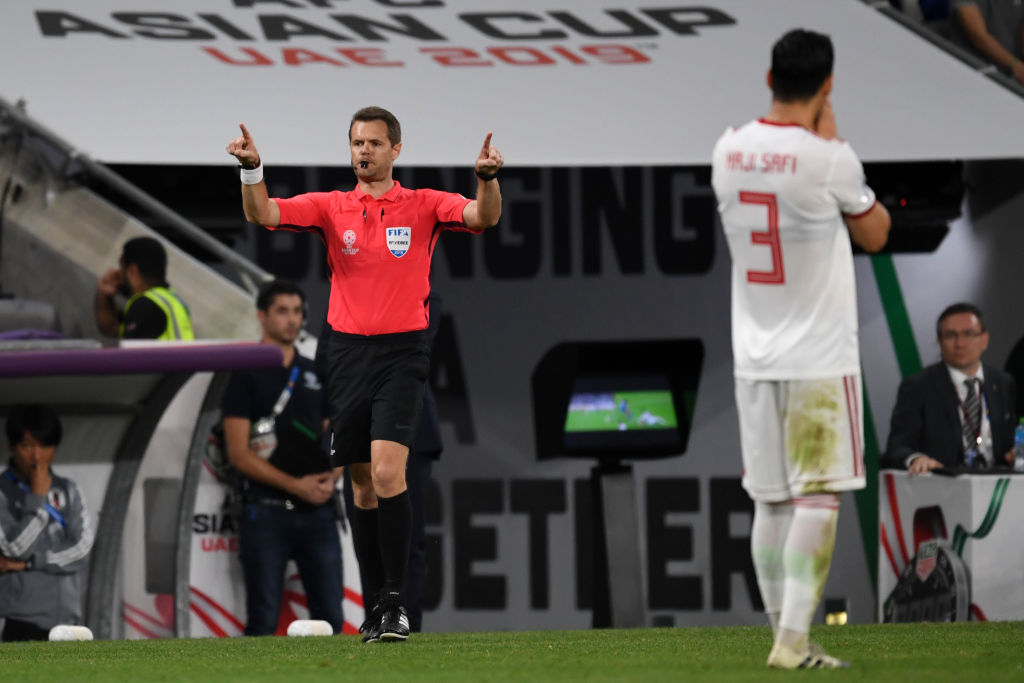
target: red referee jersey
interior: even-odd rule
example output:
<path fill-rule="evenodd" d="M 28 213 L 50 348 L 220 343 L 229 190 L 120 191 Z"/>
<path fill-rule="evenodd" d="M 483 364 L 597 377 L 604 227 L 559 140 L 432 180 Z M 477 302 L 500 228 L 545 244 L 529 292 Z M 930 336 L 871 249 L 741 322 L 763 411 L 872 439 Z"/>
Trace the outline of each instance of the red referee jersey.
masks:
<path fill-rule="evenodd" d="M 466 227 L 462 212 L 470 200 L 458 194 L 426 189 L 412 190 L 401 187 L 396 180 L 394 187 L 377 200 L 357 188 L 348 192 L 339 191 L 303 194 L 287 199 L 275 199 L 282 217 L 277 229 L 317 232 L 325 243 L 331 280 L 328 322 L 334 330 L 345 333 L 371 335 L 419 330 L 427 328 L 430 263 L 435 244 L 442 231 L 448 229 L 477 232 Z"/>

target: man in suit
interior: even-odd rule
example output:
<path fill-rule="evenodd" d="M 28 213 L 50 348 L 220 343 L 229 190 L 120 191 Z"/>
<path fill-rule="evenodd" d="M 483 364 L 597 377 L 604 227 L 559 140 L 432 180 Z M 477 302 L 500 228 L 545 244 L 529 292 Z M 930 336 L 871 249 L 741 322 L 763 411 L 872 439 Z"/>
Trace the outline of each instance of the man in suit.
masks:
<path fill-rule="evenodd" d="M 980 361 L 989 344 L 989 334 L 985 327 L 981 311 L 970 303 L 957 303 L 946 308 L 938 318 L 937 333 L 942 360 L 901 382 L 893 413 L 886 451 L 881 463 L 883 467 L 907 469 L 910 474 L 921 474 L 937 468 L 969 466 L 984 469 L 1012 464 L 1014 428 L 1017 422 L 1013 413 L 1015 406 L 1015 379 L 1010 375 Z"/>

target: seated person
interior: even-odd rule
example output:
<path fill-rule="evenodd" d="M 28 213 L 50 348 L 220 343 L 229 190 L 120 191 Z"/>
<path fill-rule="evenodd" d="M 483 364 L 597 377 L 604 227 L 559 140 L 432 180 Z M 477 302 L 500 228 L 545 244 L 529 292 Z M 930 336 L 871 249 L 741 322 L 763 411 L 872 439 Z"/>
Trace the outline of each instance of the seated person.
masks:
<path fill-rule="evenodd" d="M 1024 5 L 1018 0 L 953 0 L 952 7 L 951 37 L 954 43 L 999 68 L 1020 83 L 1024 83 L 1024 64 L 1022 60 L 1022 24 L 1024 20 Z"/>
<path fill-rule="evenodd" d="M 81 493 L 72 481 L 54 474 L 50 468 L 63 429 L 58 417 L 50 408 L 38 405 L 16 405 L 10 409 L 6 423 L 6 433 L 11 452 L 10 464 L 0 477 L 0 616 L 5 619 L 1 640 L 46 640 L 50 629 L 59 624 L 82 624 L 82 579 L 94 538 L 94 532 Z"/>
<path fill-rule="evenodd" d="M 957 303 L 946 308 L 937 321 L 937 332 L 942 360 L 901 382 L 892 416 L 887 447 L 881 461 L 882 467 L 905 469 L 911 474 L 920 474 L 938 468 L 963 467 L 987 468 L 1012 465 L 1014 431 L 1017 421 L 1013 413 L 1015 406 L 1015 379 L 1010 375 L 981 362 L 981 356 L 988 346 L 989 334 L 985 327 L 981 311 L 970 303 Z"/>
<path fill-rule="evenodd" d="M 917 23 L 922 24 L 939 35 L 948 38 L 950 33 L 950 0 L 889 0 L 889 4 Z"/>

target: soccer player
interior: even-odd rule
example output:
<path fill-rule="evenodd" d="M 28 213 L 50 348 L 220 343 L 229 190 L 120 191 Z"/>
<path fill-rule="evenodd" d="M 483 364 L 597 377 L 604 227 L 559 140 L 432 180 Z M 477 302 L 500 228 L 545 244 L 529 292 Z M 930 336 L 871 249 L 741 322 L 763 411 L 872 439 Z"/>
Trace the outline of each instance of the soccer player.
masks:
<path fill-rule="evenodd" d="M 496 177 L 504 159 L 487 134 L 474 166 L 478 180 L 476 199 L 430 189 L 407 190 L 392 178 L 393 164 L 402 150 L 401 127 L 393 114 L 377 106 L 357 110 L 348 127 L 351 161 L 358 185 L 354 190 L 302 194 L 288 199 L 270 199 L 263 181 L 263 167 L 252 137 L 243 124 L 240 136 L 229 143 L 226 150 L 241 163 L 243 208 L 248 221 L 271 228 L 316 232 L 325 243 L 331 278 L 329 309 L 328 388 L 335 464 L 349 466 L 359 527 L 379 529 L 377 535 L 362 533 L 355 551 L 365 573 L 385 578 L 371 615 L 362 626 L 365 642 L 407 639 L 410 625 L 403 596 L 411 533 L 411 508 L 405 480 L 406 462 L 415 436 L 429 364 L 427 336 L 430 259 L 441 231 L 449 229 L 478 232 L 499 222 L 502 198 Z"/>
<path fill-rule="evenodd" d="M 755 503 L 752 537 L 752 557 L 762 597 L 775 636 L 767 664 L 776 668 L 835 668 L 849 666 L 808 641 L 809 627 L 827 577 L 834 545 L 840 492 L 865 486 L 862 444 L 861 385 L 854 272 L 850 239 L 869 252 L 879 251 L 887 240 L 890 217 L 865 182 L 861 164 L 849 144 L 838 138 L 831 101 L 833 49 L 830 37 L 799 28 L 786 34 L 774 44 L 767 82 L 773 94 L 769 115 L 725 132 L 713 148 L 712 181 L 732 260 L 732 337 L 736 396 L 744 473 L 743 485 Z"/>

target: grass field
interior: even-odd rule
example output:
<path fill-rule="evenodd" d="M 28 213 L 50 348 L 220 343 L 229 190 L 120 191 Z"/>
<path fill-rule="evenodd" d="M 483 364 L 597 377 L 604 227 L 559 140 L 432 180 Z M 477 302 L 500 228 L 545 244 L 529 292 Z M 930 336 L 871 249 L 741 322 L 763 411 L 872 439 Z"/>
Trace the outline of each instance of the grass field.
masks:
<path fill-rule="evenodd" d="M 605 409 L 597 408 L 583 409 L 571 404 L 566 418 L 565 431 L 569 432 L 592 431 L 611 431 L 618 430 L 621 422 L 629 429 L 663 429 L 676 427 L 677 423 L 671 394 L 667 391 L 629 391 L 597 395 L 605 398 L 603 402 L 609 406 Z M 619 407 L 623 399 L 627 402 L 628 414 L 622 413 Z M 645 414 L 656 421 L 649 421 L 642 418 Z M 600 404 L 594 401 L 591 406 Z"/>
<path fill-rule="evenodd" d="M 100 641 L 84 643 L 0 643 L 0 671 L 5 681 L 29 682 L 34 681 L 197 681 L 220 683 L 234 681 L 384 681 L 391 683 L 430 681 L 749 681 L 822 678 L 879 682 L 986 681 L 1024 680 L 1024 622 L 993 623 L 869 625 L 814 628 L 811 636 L 834 654 L 852 660 L 853 668 L 839 671 L 787 672 L 766 670 L 764 662 L 771 643 L 768 627 L 674 628 L 623 630 L 415 634 L 405 643 L 363 645 L 357 636 L 318 638 L 252 638 L 142 641 Z"/>

